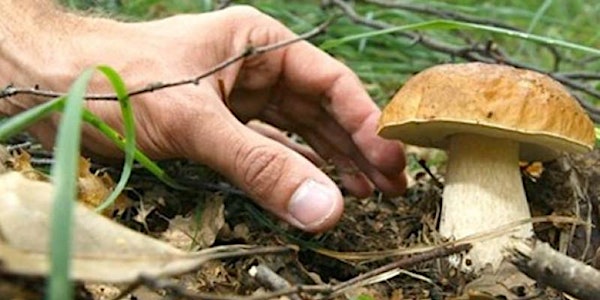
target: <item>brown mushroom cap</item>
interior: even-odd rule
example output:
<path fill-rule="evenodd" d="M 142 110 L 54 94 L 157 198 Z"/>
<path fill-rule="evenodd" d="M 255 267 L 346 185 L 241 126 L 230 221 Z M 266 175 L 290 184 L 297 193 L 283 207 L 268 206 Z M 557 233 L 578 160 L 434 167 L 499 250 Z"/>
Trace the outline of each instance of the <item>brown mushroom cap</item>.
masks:
<path fill-rule="evenodd" d="M 459 133 L 469 133 L 520 141 L 520 158 L 527 161 L 555 159 L 562 152 L 585 152 L 592 149 L 595 141 L 594 125 L 584 110 L 562 85 L 549 77 L 539 73 L 507 66 L 479 63 L 439 65 L 428 69 L 411 78 L 393 98 L 383 111 L 379 124 L 378 134 L 384 138 L 401 140 L 406 143 L 427 147 L 446 148 L 449 136 Z"/>

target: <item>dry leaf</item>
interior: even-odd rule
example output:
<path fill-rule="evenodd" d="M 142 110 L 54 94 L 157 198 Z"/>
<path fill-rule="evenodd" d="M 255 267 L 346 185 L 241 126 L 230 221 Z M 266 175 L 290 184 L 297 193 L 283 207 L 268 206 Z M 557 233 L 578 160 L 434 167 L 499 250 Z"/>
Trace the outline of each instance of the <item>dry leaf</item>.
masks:
<path fill-rule="evenodd" d="M 86 159 L 80 156 L 79 163 L 78 190 L 78 200 L 88 206 L 92 208 L 98 207 L 110 194 L 114 188 L 115 184 L 111 177 L 105 173 L 99 174 L 90 172 L 91 163 Z M 29 179 L 40 181 L 48 181 L 48 176 L 33 167 L 31 163 L 31 155 L 25 151 L 19 151 L 9 159 L 12 169 L 19 172 Z M 132 201 L 122 194 L 115 199 L 114 204 L 106 208 L 102 213 L 107 216 L 112 216 L 114 211 L 123 212 L 130 204 Z"/>
<path fill-rule="evenodd" d="M 224 212 L 223 196 L 216 195 L 205 201 L 199 216 L 194 215 L 190 217 L 184 217 L 178 216 L 171 220 L 169 227 L 162 235 L 162 238 L 179 249 L 190 250 L 204 249 L 213 245 L 219 232 L 225 223 Z"/>
<path fill-rule="evenodd" d="M 9 152 L 5 146 L 4 145 L 0 145 L 0 174 L 5 173 L 7 170 L 8 172 L 8 163 L 10 162 L 11 156 Z"/>
<path fill-rule="evenodd" d="M 465 286 L 465 290 L 470 299 L 497 299 L 499 298 L 512 300 L 513 299 L 518 299 L 535 294 L 535 290 L 531 287 L 536 283 L 520 271 L 506 260 L 501 263 L 498 270 L 494 273 L 489 270 L 484 270 L 480 277 L 472 281 Z M 518 291 L 525 293 L 525 295 L 519 295 Z"/>
<path fill-rule="evenodd" d="M 206 200 L 201 214 L 200 225 L 196 240 L 199 244 L 200 249 L 210 247 L 215 241 L 218 233 L 225 223 L 224 212 L 224 199 L 222 195 L 217 194 Z"/>
<path fill-rule="evenodd" d="M 115 184 L 111 177 L 106 173 L 98 174 L 92 173 L 90 170 L 90 161 L 80 156 L 79 163 L 78 194 L 79 201 L 92 208 L 97 207 L 104 202 L 107 197 L 111 194 Z M 112 216 L 114 211 L 122 212 L 130 205 L 131 201 L 127 197 L 122 194 L 120 194 L 115 200 L 113 204 L 105 209 L 102 213 L 107 216 Z"/>
<path fill-rule="evenodd" d="M 543 163 L 539 162 L 520 162 L 519 165 L 522 171 L 523 172 L 531 178 L 536 180 L 539 179 L 544 171 L 544 168 Z"/>
<path fill-rule="evenodd" d="M 150 276 L 167 276 L 188 272 L 212 257 L 208 254 L 215 253 L 218 249 L 210 249 L 200 253 L 188 254 L 165 243 L 136 232 L 97 214 L 80 204 L 76 203 L 73 218 L 72 276 L 74 279 L 116 283 L 123 282 L 133 282 L 142 274 Z M 50 183 L 30 180 L 15 171 L 0 175 L 0 270 L 27 275 L 45 275 L 48 271 L 48 255 L 50 216 L 52 203 L 53 187 Z"/>
<path fill-rule="evenodd" d="M 160 239 L 168 243 L 173 246 L 183 250 L 189 250 L 194 243 L 193 234 L 193 229 L 191 225 L 191 218 L 189 217 L 176 216 L 176 217 L 169 221 L 169 228 L 161 234 Z"/>
<path fill-rule="evenodd" d="M 24 151 L 17 151 L 15 155 L 12 156 L 9 160 L 12 166 L 12 169 L 21 173 L 25 177 L 33 180 L 44 181 L 48 181 L 48 176 L 36 169 L 31 165 L 31 156 L 28 152 Z"/>

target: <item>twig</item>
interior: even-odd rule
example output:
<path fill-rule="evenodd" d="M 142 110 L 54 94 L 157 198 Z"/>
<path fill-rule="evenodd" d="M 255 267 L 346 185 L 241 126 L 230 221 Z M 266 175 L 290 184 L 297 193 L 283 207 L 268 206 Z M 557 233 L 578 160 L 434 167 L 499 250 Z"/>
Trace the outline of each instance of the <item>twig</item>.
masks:
<path fill-rule="evenodd" d="M 251 296 L 223 295 L 219 295 L 208 293 L 203 293 L 191 292 L 181 285 L 164 280 L 153 278 L 141 278 L 141 283 L 148 287 L 156 290 L 161 289 L 166 290 L 175 296 L 186 299 L 199 300 L 262 300 L 275 299 L 282 296 L 287 296 L 304 292 L 315 294 L 320 293 L 327 294 L 331 293 L 331 287 L 328 285 L 299 285 L 287 288 L 274 292 Z"/>
<path fill-rule="evenodd" d="M 408 268 L 420 263 L 434 259 L 443 257 L 469 250 L 472 247 L 471 244 L 461 244 L 457 245 L 441 246 L 426 252 L 403 258 L 391 263 L 385 265 L 362 274 L 351 279 L 334 286 L 332 291 L 335 293 L 339 293 L 344 290 L 353 286 L 361 283 L 361 282 L 381 274 L 395 269 Z"/>
<path fill-rule="evenodd" d="M 142 88 L 129 92 L 127 96 L 131 97 L 160 90 L 179 86 L 192 84 L 197 85 L 201 80 L 218 72 L 232 65 L 237 62 L 249 57 L 258 55 L 277 50 L 298 42 L 312 38 L 322 33 L 329 25 L 332 20 L 329 20 L 309 31 L 291 39 L 263 46 L 256 47 L 249 44 L 244 51 L 237 55 L 233 56 L 214 66 L 207 71 L 195 77 L 177 81 L 163 83 L 159 82 L 152 83 Z M 20 94 L 27 95 L 31 95 L 49 98 L 54 98 L 64 96 L 66 92 L 58 92 L 47 90 L 40 90 L 37 86 L 28 88 L 18 87 L 10 85 L 0 91 L 0 99 L 9 97 Z M 119 99 L 116 94 L 88 94 L 83 98 L 87 100 L 111 100 L 115 101 Z"/>
<path fill-rule="evenodd" d="M 555 75 L 565 76 L 564 77 L 572 79 L 589 80 L 600 80 L 600 74 L 596 73 L 588 72 L 562 72 Z"/>
<path fill-rule="evenodd" d="M 587 299 L 592 300 L 598 299 L 600 292 L 600 272 L 582 262 L 565 255 L 551 248 L 548 244 L 539 242 L 535 243 L 530 243 L 517 241 L 514 246 L 508 249 L 509 257 L 510 261 L 521 271 L 533 279 L 583 300 Z"/>
<path fill-rule="evenodd" d="M 10 151 L 19 150 L 25 150 L 30 148 L 33 144 L 31 141 L 27 141 L 19 143 L 16 144 L 6 145 L 6 150 L 10 152 Z"/>
<path fill-rule="evenodd" d="M 379 275 L 396 269 L 407 268 L 426 261 L 450 255 L 469 250 L 471 247 L 470 243 L 457 245 L 441 246 L 426 252 L 404 258 L 357 276 L 349 280 L 333 286 L 328 284 L 310 285 L 299 285 L 291 286 L 286 282 L 282 285 L 280 280 L 276 280 L 279 290 L 269 293 L 258 295 L 248 296 L 226 295 L 217 295 L 209 293 L 200 293 L 189 291 L 184 287 L 176 283 L 152 277 L 144 276 L 140 276 L 139 281 L 130 286 L 115 299 L 121 299 L 141 285 L 144 285 L 152 289 L 162 289 L 166 290 L 175 296 L 186 299 L 203 300 L 261 300 L 272 299 L 283 296 L 298 295 L 302 293 L 307 293 L 313 295 L 313 298 L 324 299 L 328 299 L 348 289 L 361 284 Z M 269 283 L 275 282 L 271 277 Z M 321 296 L 316 297 L 317 293 Z"/>
<path fill-rule="evenodd" d="M 433 181 L 437 188 L 443 189 L 445 187 L 444 186 L 438 179 L 434 173 L 433 175 L 433 173 L 428 166 L 426 161 L 424 159 L 420 159 L 419 158 L 418 163 L 423 169 L 430 177 Z"/>
<path fill-rule="evenodd" d="M 518 28 L 492 20 L 486 19 L 482 19 L 466 15 L 451 11 L 434 9 L 428 6 L 420 5 L 415 5 L 411 3 L 403 2 L 395 2 L 383 0 L 362 0 L 364 2 L 388 8 L 393 8 L 425 14 L 431 15 L 448 19 L 491 26 L 513 30 L 520 31 Z"/>
<path fill-rule="evenodd" d="M 232 1 L 233 0 L 219 0 L 217 5 L 215 9 L 216 10 L 221 10 L 225 8 L 226 8 L 231 5 Z"/>
<path fill-rule="evenodd" d="M 272 270 L 267 266 L 263 264 L 259 264 L 250 268 L 248 272 L 251 276 L 255 278 L 259 283 L 267 288 L 272 291 L 276 291 L 290 288 L 291 284 Z M 295 294 L 290 294 L 289 297 L 292 300 L 302 300 L 299 295 Z"/>
<path fill-rule="evenodd" d="M 240 257 L 267 254 L 274 254 L 291 251 L 298 251 L 297 247 L 292 245 L 284 246 L 260 246 L 238 245 L 228 245 L 224 246 L 218 246 L 202 250 L 194 253 L 190 253 L 190 256 L 196 256 L 205 258 L 203 262 L 214 260 Z M 138 277 L 137 281 L 128 286 L 116 297 L 113 299 L 121 299 L 138 288 L 141 284 L 160 289 L 166 287 L 158 287 L 163 285 L 170 286 L 175 286 L 171 284 L 154 277 L 147 276 L 142 274 Z M 193 299 L 238 299 L 236 298 L 215 298 L 218 296 L 208 295 L 213 298 L 190 298 Z M 177 292 L 189 293 L 183 287 L 176 287 Z M 198 263 L 196 270 L 200 268 L 204 263 Z"/>

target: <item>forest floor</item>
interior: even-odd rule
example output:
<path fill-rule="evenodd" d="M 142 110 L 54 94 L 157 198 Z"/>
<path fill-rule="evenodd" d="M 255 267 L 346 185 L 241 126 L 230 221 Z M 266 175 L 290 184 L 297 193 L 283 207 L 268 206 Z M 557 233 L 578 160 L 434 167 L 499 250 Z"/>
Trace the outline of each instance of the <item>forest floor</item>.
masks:
<path fill-rule="evenodd" d="M 135 171 L 129 186 L 127 205 L 113 215 L 114 220 L 186 251 L 222 245 L 247 244 L 268 246 L 295 245 L 293 251 L 287 253 L 251 256 L 211 261 L 202 265 L 197 271 L 174 278 L 167 286 L 146 286 L 133 291 L 126 299 L 236 299 L 242 295 L 257 297 L 269 289 L 269 283 L 251 276 L 249 270 L 256 265 L 271 270 L 292 287 L 319 286 L 320 290 L 303 292 L 304 299 L 321 298 L 333 288 L 337 293 L 332 299 L 566 299 L 561 292 L 537 283 L 515 270 L 503 275 L 486 272 L 482 275 L 465 274 L 452 267 L 443 256 L 453 249 L 436 231 L 440 210 L 443 163 L 427 164 L 440 159 L 437 151 L 410 150 L 409 158 L 420 160 L 423 167 L 409 168 L 410 187 L 403 197 L 385 198 L 377 195 L 362 200 L 347 195 L 345 215 L 334 229 L 318 235 L 303 233 L 265 213 L 239 191 L 226 183 L 217 175 L 201 166 L 181 161 L 167 163 L 164 168 L 188 185 L 198 187 L 188 191 L 174 191 L 140 170 Z M 594 224 L 590 232 L 583 226 L 543 222 L 534 224 L 536 237 L 575 258 L 597 267 L 600 260 L 600 233 L 597 228 L 600 199 L 600 150 L 588 154 L 566 157 L 539 167 L 523 167 L 523 179 L 533 216 L 568 216 Z M 0 290 L 3 299 L 40 299 L 44 281 L 4 275 Z M 82 284 L 78 288 L 78 299 L 113 299 L 125 286 Z M 221 295 L 221 298 L 195 298 L 191 295 Z M 395 268 L 384 269 L 394 263 L 402 265 L 402 270 Z M 367 278 L 364 273 L 374 275 Z"/>

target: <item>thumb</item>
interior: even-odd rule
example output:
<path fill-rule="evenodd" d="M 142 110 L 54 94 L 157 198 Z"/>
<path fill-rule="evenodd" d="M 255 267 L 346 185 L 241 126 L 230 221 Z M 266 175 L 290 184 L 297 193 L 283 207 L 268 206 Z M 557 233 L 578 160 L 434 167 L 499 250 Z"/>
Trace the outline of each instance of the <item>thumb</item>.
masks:
<path fill-rule="evenodd" d="M 196 158 L 223 174 L 252 197 L 260 205 L 296 227 L 308 231 L 322 231 L 335 225 L 343 212 L 343 198 L 335 183 L 304 157 L 279 143 L 263 136 L 248 128 L 235 119 L 227 110 L 221 114 L 211 114 L 221 120 L 210 121 L 206 119 L 194 128 L 213 127 L 212 130 L 201 130 L 202 134 L 192 138 L 193 147 L 187 148 L 193 152 L 187 156 Z"/>

